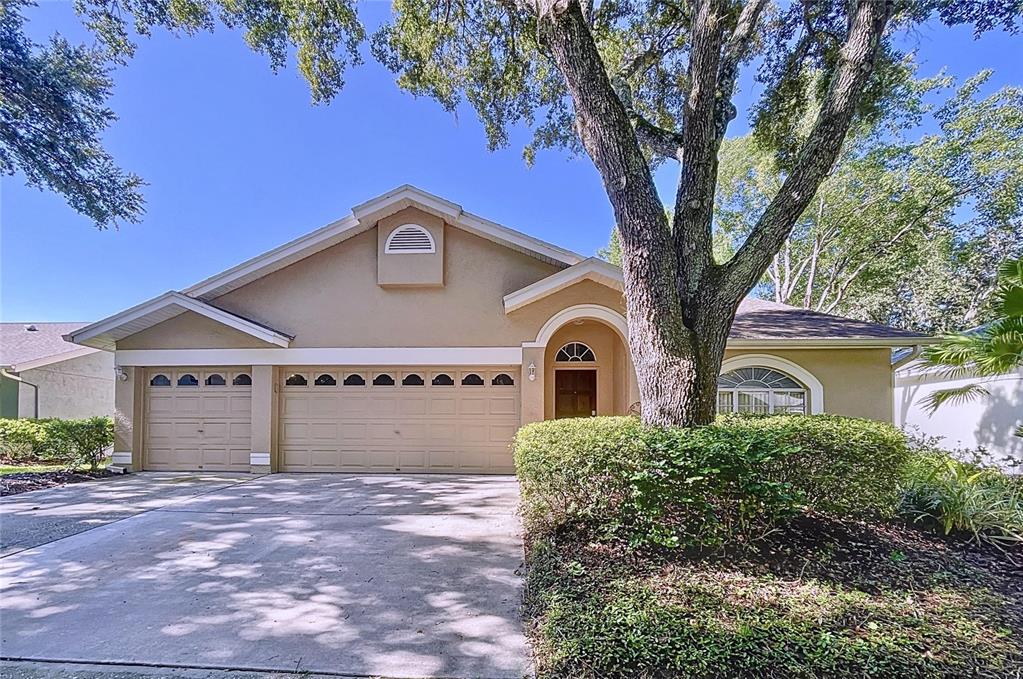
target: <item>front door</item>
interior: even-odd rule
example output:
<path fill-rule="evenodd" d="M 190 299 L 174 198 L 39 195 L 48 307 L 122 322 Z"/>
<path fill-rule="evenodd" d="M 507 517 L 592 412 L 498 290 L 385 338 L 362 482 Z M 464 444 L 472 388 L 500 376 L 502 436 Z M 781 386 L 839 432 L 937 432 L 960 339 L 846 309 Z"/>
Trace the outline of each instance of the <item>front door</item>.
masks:
<path fill-rule="evenodd" d="M 555 418 L 586 417 L 596 416 L 596 370 L 555 370 Z"/>

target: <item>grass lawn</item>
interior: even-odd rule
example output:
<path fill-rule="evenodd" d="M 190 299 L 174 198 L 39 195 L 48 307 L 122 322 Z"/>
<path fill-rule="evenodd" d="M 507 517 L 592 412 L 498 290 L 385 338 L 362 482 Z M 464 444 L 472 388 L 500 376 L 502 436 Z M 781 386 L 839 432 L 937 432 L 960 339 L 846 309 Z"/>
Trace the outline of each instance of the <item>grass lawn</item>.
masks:
<path fill-rule="evenodd" d="M 991 547 L 978 547 L 906 526 L 802 517 L 771 535 L 757 547 L 705 554 L 637 551 L 567 529 L 534 543 L 530 551 L 526 608 L 540 677 L 899 677 L 1023 677 L 1023 550 L 1010 555 Z"/>
<path fill-rule="evenodd" d="M 65 468 L 61 465 L 20 465 L 4 464 L 0 466 L 0 476 L 12 474 L 38 472 L 51 472 L 60 471 Z"/>

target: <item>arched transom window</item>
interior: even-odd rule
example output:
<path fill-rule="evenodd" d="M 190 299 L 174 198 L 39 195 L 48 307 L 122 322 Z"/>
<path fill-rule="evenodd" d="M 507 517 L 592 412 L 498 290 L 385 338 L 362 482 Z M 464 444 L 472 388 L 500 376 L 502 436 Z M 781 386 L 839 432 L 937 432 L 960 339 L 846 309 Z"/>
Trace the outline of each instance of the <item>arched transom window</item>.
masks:
<path fill-rule="evenodd" d="M 570 342 L 561 347 L 557 353 L 555 359 L 558 362 L 595 362 L 595 356 L 592 350 L 585 344 L 578 342 Z"/>
<path fill-rule="evenodd" d="M 743 367 L 720 375 L 718 379 L 718 391 L 717 402 L 718 412 L 759 413 L 790 413 L 807 414 L 807 389 L 793 378 L 777 370 L 764 367 Z"/>
<path fill-rule="evenodd" d="M 398 227 L 389 234 L 385 244 L 385 254 L 433 253 L 437 250 L 432 234 L 423 227 L 415 224 L 407 224 Z"/>

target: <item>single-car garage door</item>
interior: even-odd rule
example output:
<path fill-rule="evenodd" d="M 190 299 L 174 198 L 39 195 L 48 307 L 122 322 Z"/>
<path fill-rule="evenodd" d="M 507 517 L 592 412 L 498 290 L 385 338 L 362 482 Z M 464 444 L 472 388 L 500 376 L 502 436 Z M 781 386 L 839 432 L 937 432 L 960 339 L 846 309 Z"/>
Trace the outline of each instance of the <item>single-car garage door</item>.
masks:
<path fill-rule="evenodd" d="M 375 471 L 506 473 L 514 472 L 510 443 L 519 423 L 519 402 L 518 367 L 497 368 L 382 368 L 378 369 L 326 367 L 285 370 L 281 377 L 280 420 L 280 471 Z"/>
<path fill-rule="evenodd" d="M 228 368 L 154 368 L 147 371 L 143 468 L 153 470 L 249 471 L 251 446 L 251 378 L 248 367 Z"/>

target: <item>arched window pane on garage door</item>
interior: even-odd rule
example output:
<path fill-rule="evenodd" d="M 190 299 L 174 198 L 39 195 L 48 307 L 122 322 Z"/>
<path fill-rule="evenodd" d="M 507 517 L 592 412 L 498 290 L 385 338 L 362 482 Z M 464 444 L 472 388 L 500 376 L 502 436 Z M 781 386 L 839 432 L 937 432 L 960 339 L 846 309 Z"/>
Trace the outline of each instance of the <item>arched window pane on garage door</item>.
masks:
<path fill-rule="evenodd" d="M 718 379 L 717 412 L 756 413 L 762 414 L 777 413 L 786 413 L 807 414 L 807 391 L 806 387 L 788 375 L 774 369 L 763 367 L 744 367 L 722 374 Z"/>

